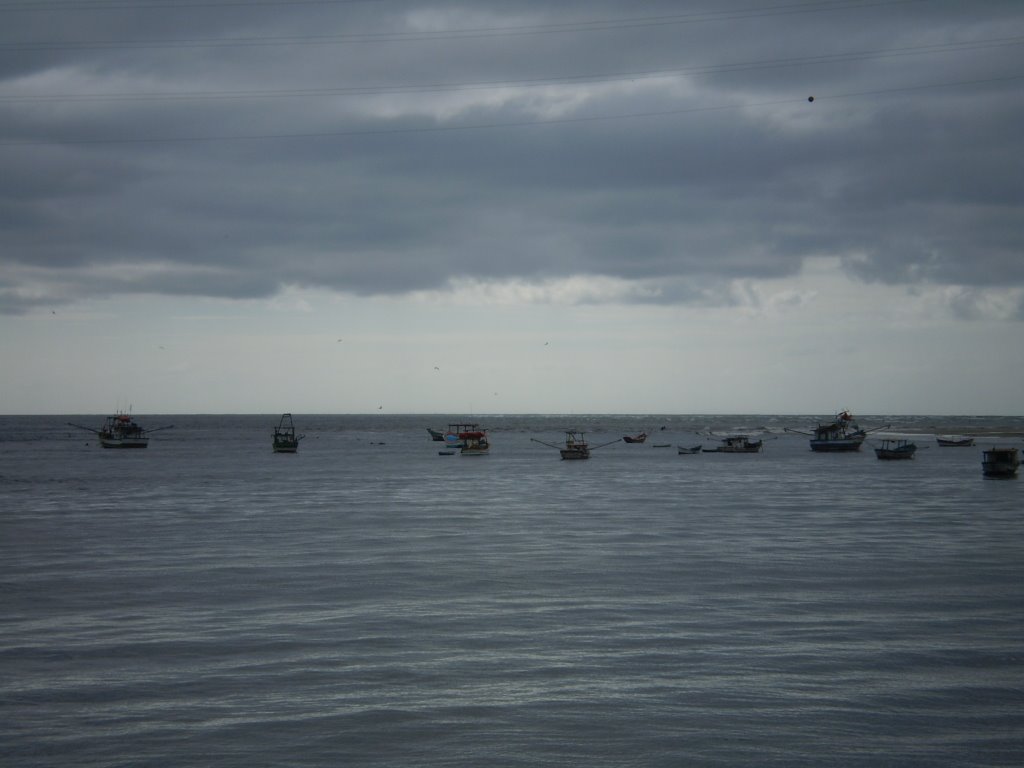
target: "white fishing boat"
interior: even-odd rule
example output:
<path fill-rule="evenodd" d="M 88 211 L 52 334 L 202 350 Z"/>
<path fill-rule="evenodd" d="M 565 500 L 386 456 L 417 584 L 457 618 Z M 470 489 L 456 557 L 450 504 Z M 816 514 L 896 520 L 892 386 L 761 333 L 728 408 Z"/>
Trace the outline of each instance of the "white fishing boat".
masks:
<path fill-rule="evenodd" d="M 705 448 L 703 452 L 710 453 L 720 453 L 739 454 L 756 453 L 761 451 L 763 446 L 763 440 L 752 440 L 746 435 L 733 435 L 722 438 L 720 445 L 715 448 Z"/>
<path fill-rule="evenodd" d="M 108 416 L 100 429 L 95 429 L 67 422 L 71 426 L 91 432 L 98 436 L 100 444 L 103 448 L 115 449 L 128 448 L 147 448 L 149 440 L 149 435 L 154 432 L 172 428 L 173 425 L 164 426 L 151 430 L 146 430 L 136 423 L 130 414 L 120 413 L 112 416 Z"/>
<path fill-rule="evenodd" d="M 585 460 L 590 458 L 591 451 L 621 441 L 621 437 L 597 446 L 590 446 L 586 440 L 583 432 L 575 430 L 567 430 L 564 446 L 560 446 L 532 438 L 531 442 L 536 442 L 559 450 L 560 455 L 563 460 Z"/>
<path fill-rule="evenodd" d="M 817 425 L 812 433 L 786 428 L 787 432 L 807 435 L 811 437 L 810 444 L 811 450 L 817 452 L 846 452 L 859 451 L 869 432 L 888 428 L 889 424 L 869 431 L 860 428 L 849 411 L 845 410 L 837 414 L 832 422 Z"/>

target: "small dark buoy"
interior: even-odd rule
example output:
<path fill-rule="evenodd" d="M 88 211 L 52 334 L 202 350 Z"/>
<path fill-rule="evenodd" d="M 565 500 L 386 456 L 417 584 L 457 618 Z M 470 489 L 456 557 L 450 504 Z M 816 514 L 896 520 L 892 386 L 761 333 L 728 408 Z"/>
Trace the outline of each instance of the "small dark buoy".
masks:
<path fill-rule="evenodd" d="M 808 98 L 808 102 L 814 102 L 814 98 L 813 96 L 809 96 Z"/>

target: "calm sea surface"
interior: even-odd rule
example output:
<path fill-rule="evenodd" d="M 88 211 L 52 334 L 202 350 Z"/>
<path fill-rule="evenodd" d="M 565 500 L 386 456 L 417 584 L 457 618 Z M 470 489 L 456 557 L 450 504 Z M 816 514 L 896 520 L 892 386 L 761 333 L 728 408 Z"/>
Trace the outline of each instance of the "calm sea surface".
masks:
<path fill-rule="evenodd" d="M 137 416 L 145 428 L 174 423 L 141 451 L 101 450 L 93 436 L 64 422 L 101 426 L 102 416 L 0 417 L 0 763 L 13 766 L 1013 766 L 1024 764 L 1024 480 L 983 479 L 980 450 L 990 444 L 1023 446 L 1024 418 L 864 417 L 860 424 L 914 436 L 920 450 L 912 462 L 878 462 L 868 444 L 860 454 L 810 453 L 806 437 L 782 429 L 809 429 L 819 417 L 606 416 L 476 417 L 491 433 L 492 456 L 441 456 L 426 432 L 467 416 L 294 416 L 303 439 L 298 455 L 274 455 L 269 442 L 278 416 Z M 645 429 L 651 436 L 644 445 L 608 444 L 585 462 L 567 462 L 532 438 L 557 444 L 567 428 L 585 429 L 593 445 Z M 679 456 L 674 446 L 717 443 L 695 431 L 752 432 L 767 440 L 763 454 Z M 985 434 L 976 448 L 938 448 L 934 436 L 949 433 Z"/>

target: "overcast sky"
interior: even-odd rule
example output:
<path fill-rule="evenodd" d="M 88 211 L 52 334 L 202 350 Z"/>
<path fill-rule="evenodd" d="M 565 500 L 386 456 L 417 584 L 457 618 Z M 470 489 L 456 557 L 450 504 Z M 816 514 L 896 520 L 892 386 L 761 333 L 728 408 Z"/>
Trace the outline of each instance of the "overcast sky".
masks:
<path fill-rule="evenodd" d="M 0 413 L 15 413 L 345 412 L 532 413 L 835 413 L 1021 414 L 1024 409 L 1024 7 L 1020 0 L 726 0 L 643 2 L 588 0 L 0 0 Z"/>

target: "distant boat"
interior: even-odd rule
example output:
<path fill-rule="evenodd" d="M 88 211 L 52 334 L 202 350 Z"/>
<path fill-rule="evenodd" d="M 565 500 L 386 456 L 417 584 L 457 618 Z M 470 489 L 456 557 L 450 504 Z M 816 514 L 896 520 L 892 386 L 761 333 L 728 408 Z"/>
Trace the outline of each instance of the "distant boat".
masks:
<path fill-rule="evenodd" d="M 591 451 L 620 441 L 621 438 L 596 446 L 590 447 L 586 440 L 584 433 L 576 430 L 567 430 L 564 447 L 531 438 L 531 442 L 536 442 L 559 450 L 562 460 L 584 460 L 590 458 Z"/>
<path fill-rule="evenodd" d="M 304 438 L 304 434 L 297 437 L 291 413 L 286 413 L 281 416 L 278 426 L 274 429 L 272 447 L 274 453 L 296 453 L 298 448 L 299 441 Z"/>
<path fill-rule="evenodd" d="M 786 432 L 808 435 L 811 437 L 810 444 L 811 450 L 817 452 L 846 452 L 859 451 L 869 432 L 862 429 L 854 422 L 853 417 L 848 411 L 844 410 L 837 414 L 832 422 L 818 425 L 812 433 L 786 428 Z M 887 425 L 870 431 L 886 429 Z"/>
<path fill-rule="evenodd" d="M 439 450 L 437 454 L 447 456 L 451 455 L 455 455 L 456 452 L 453 450 Z"/>
<path fill-rule="evenodd" d="M 678 446 L 678 454 L 683 455 L 692 455 L 701 453 L 702 449 L 702 445 L 697 445 L 692 447 L 688 447 Z"/>
<path fill-rule="evenodd" d="M 875 448 L 875 452 L 878 459 L 885 460 L 891 460 L 912 459 L 917 449 L 915 444 L 906 440 L 887 439 L 882 441 L 882 446 Z"/>
<path fill-rule="evenodd" d="M 983 475 L 989 477 L 1004 478 L 1016 477 L 1020 463 L 1018 448 L 994 447 L 983 452 Z"/>
<path fill-rule="evenodd" d="M 463 432 L 478 431 L 479 425 L 475 423 L 451 423 L 443 435 L 443 440 L 449 447 L 461 449 L 466 442 L 460 436 Z"/>
<path fill-rule="evenodd" d="M 974 437 L 948 436 L 937 436 L 936 440 L 940 447 L 973 447 L 975 443 Z"/>
<path fill-rule="evenodd" d="M 622 438 L 623 442 L 630 444 L 638 444 L 643 443 L 647 440 L 647 435 L 644 431 L 638 434 L 633 436 L 625 436 Z"/>
<path fill-rule="evenodd" d="M 427 430 L 431 437 L 433 441 L 437 441 L 439 442 L 444 441 L 445 437 L 445 433 L 439 430 L 435 430 L 428 427 Z"/>
<path fill-rule="evenodd" d="M 149 440 L 149 434 L 160 430 L 172 428 L 173 424 L 152 430 L 146 430 L 139 426 L 129 414 L 120 413 L 113 416 L 107 417 L 102 427 L 98 430 L 68 422 L 68 425 L 91 432 L 97 435 L 102 448 L 147 448 Z"/>
<path fill-rule="evenodd" d="M 461 447 L 460 451 L 462 456 L 472 456 L 489 455 L 489 442 L 487 436 L 486 431 L 478 428 L 477 425 L 472 425 L 471 429 L 458 433 L 457 437 L 461 442 Z"/>
<path fill-rule="evenodd" d="M 657 443 L 652 445 L 653 448 L 670 448 L 672 444 L 668 443 L 664 443 L 660 444 Z"/>
<path fill-rule="evenodd" d="M 747 435 L 735 435 L 723 438 L 720 445 L 715 448 L 706 448 L 702 450 L 707 453 L 755 453 L 760 452 L 763 446 L 763 440 L 752 441 Z"/>

